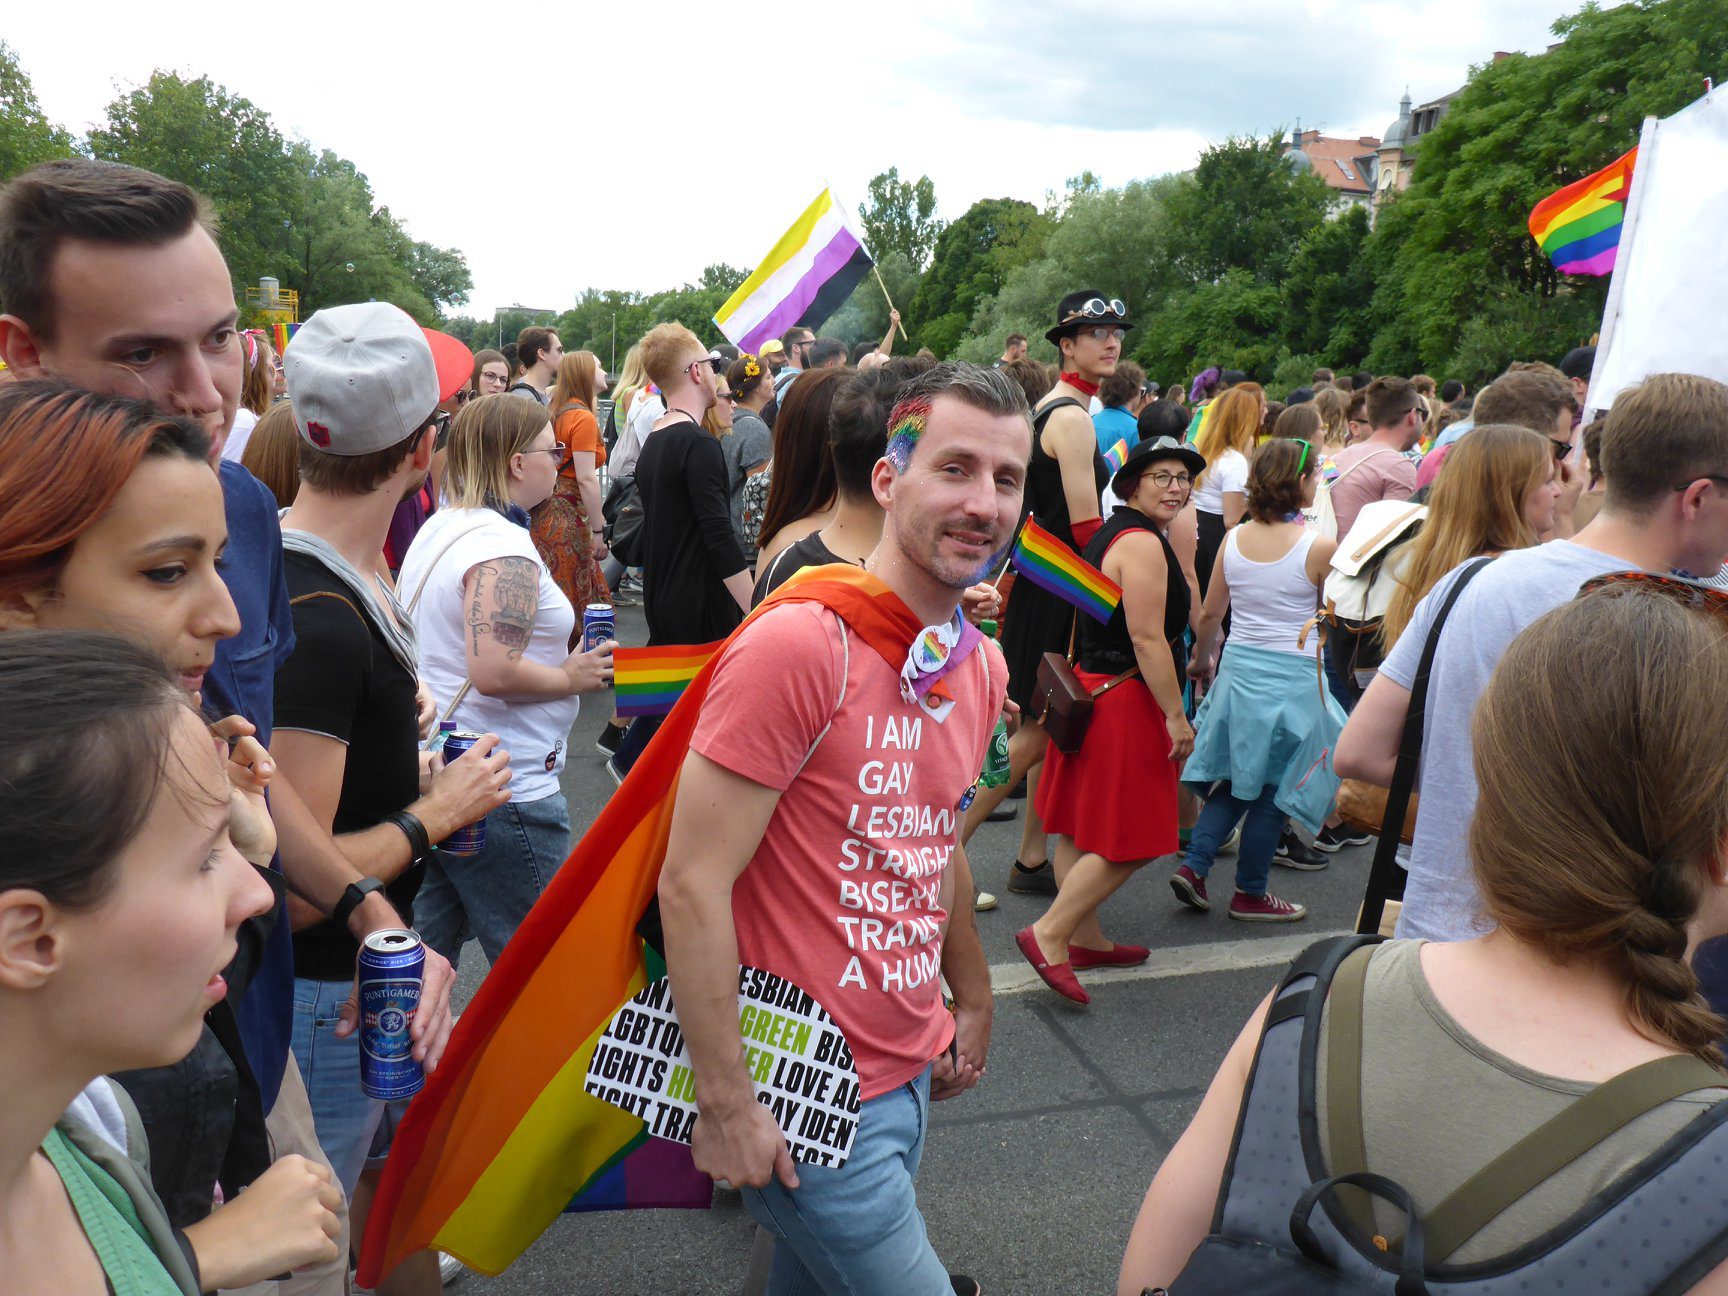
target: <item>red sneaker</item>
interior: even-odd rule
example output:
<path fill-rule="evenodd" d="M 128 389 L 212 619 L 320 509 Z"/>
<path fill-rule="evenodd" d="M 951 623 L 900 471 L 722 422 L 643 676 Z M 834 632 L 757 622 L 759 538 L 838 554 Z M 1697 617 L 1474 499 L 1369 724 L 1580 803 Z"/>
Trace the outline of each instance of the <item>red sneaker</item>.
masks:
<path fill-rule="evenodd" d="M 1076 971 L 1093 968 L 1134 966 L 1145 963 L 1149 959 L 1150 951 L 1147 947 L 1116 942 L 1110 950 L 1099 951 L 1076 946 L 1070 946 L 1070 964 Z"/>
<path fill-rule="evenodd" d="M 1207 894 L 1205 880 L 1194 873 L 1190 867 L 1184 863 L 1171 878 L 1171 886 L 1178 900 L 1195 909 L 1205 912 L 1211 908 Z"/>
<path fill-rule="evenodd" d="M 1306 916 L 1305 906 L 1284 901 L 1268 893 L 1254 897 L 1238 891 L 1232 897 L 1229 909 L 1229 917 L 1244 921 L 1273 922 L 1294 922 Z"/>
<path fill-rule="evenodd" d="M 1059 994 L 1073 1002 L 1083 1005 L 1089 1004 L 1091 998 L 1077 980 L 1071 963 L 1050 964 L 1046 960 L 1032 930 L 1029 926 L 1017 933 L 1015 939 L 1020 951 L 1045 983 Z"/>

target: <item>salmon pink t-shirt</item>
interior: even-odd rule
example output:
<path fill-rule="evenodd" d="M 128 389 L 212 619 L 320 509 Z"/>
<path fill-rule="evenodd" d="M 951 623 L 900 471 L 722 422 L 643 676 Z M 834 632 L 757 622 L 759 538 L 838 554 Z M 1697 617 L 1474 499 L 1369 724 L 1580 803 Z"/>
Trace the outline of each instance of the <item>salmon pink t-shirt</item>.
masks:
<path fill-rule="evenodd" d="M 898 671 L 829 609 L 803 601 L 767 610 L 728 648 L 711 681 L 691 743 L 692 749 L 733 772 L 782 793 L 761 843 L 732 892 L 740 961 L 791 979 L 821 1003 L 846 1035 L 866 1101 L 916 1077 L 948 1044 L 955 1028 L 939 994 L 945 873 L 957 840 L 961 799 L 976 778 L 1006 690 L 1006 667 L 997 645 L 987 639 L 944 680 L 957 702 L 942 724 L 901 699 Z"/>

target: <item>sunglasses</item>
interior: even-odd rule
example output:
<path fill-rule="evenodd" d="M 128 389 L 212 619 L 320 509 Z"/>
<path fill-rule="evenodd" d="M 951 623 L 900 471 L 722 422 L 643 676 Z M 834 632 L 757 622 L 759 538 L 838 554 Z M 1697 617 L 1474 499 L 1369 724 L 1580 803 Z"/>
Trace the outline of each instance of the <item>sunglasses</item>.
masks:
<path fill-rule="evenodd" d="M 1600 590 L 1624 587 L 1626 591 L 1640 589 L 1661 595 L 1692 608 L 1728 617 L 1728 592 L 1686 577 L 1635 570 L 1627 570 L 1594 577 L 1584 582 L 1579 591 L 1581 597 Z"/>
<path fill-rule="evenodd" d="M 1106 318 L 1110 316 L 1125 317 L 1126 313 L 1125 305 L 1121 300 L 1112 298 L 1107 300 L 1094 296 L 1078 308 L 1070 311 L 1064 319 L 1063 323 L 1082 318 Z"/>
<path fill-rule="evenodd" d="M 458 407 L 465 404 L 476 394 L 464 386 L 456 392 L 453 398 Z"/>
<path fill-rule="evenodd" d="M 1728 484 L 1728 476 L 1712 474 L 1700 474 L 1672 487 L 1673 491 L 1677 493 L 1686 491 L 1695 481 L 1706 480 L 1717 483 Z"/>
<path fill-rule="evenodd" d="M 519 452 L 523 454 L 540 453 L 545 453 L 556 456 L 562 456 L 568 448 L 565 442 L 555 442 L 551 447 L 534 447 L 525 449 Z"/>
<path fill-rule="evenodd" d="M 1556 461 L 1563 461 L 1572 449 L 1571 443 L 1549 438 Z"/>

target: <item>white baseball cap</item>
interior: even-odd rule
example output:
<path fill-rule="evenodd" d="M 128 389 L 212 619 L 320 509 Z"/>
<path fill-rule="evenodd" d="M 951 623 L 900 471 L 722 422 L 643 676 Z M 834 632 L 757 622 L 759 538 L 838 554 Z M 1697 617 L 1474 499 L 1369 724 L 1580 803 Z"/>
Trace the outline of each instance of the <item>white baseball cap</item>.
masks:
<path fill-rule="evenodd" d="M 440 402 L 440 385 L 432 350 L 421 328 L 401 309 L 388 303 L 371 302 L 324 308 L 300 326 L 284 356 L 286 382 L 298 432 L 306 442 L 327 453 L 347 457 L 372 453 L 398 444 L 427 422 Z"/>

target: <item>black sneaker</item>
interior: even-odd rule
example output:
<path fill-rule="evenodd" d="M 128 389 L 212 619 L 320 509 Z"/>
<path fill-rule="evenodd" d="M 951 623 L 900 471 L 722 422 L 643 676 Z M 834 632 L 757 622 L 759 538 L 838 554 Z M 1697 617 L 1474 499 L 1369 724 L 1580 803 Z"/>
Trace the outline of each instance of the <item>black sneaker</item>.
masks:
<path fill-rule="evenodd" d="M 967 1276 L 950 1274 L 952 1289 L 956 1296 L 982 1296 L 982 1287 L 977 1281 Z"/>
<path fill-rule="evenodd" d="M 1011 800 L 1022 800 L 1026 798 L 1027 794 L 1027 782 L 1023 779 L 1015 783 L 1007 795 L 1007 798 Z"/>
<path fill-rule="evenodd" d="M 616 755 L 628 728 L 609 721 L 596 741 L 596 748 L 600 753 L 609 757 Z"/>
<path fill-rule="evenodd" d="M 1010 800 L 1006 799 L 986 816 L 986 822 L 995 823 L 1013 820 L 1017 813 L 1016 808 Z"/>
<path fill-rule="evenodd" d="M 1367 845 L 1373 840 L 1370 834 L 1361 832 L 1346 825 L 1335 827 L 1323 827 L 1313 843 L 1314 849 L 1330 854 L 1346 847 L 1353 847 Z"/>
<path fill-rule="evenodd" d="M 1008 883 L 1008 890 L 1017 894 L 1055 896 L 1058 890 L 1053 868 L 1048 862 L 1029 869 L 1017 861 L 1011 868 Z"/>
<path fill-rule="evenodd" d="M 1286 829 L 1281 836 L 1273 857 L 1273 862 L 1293 869 L 1305 871 L 1316 871 L 1326 868 L 1329 862 L 1326 857 L 1304 844 L 1293 831 Z"/>

